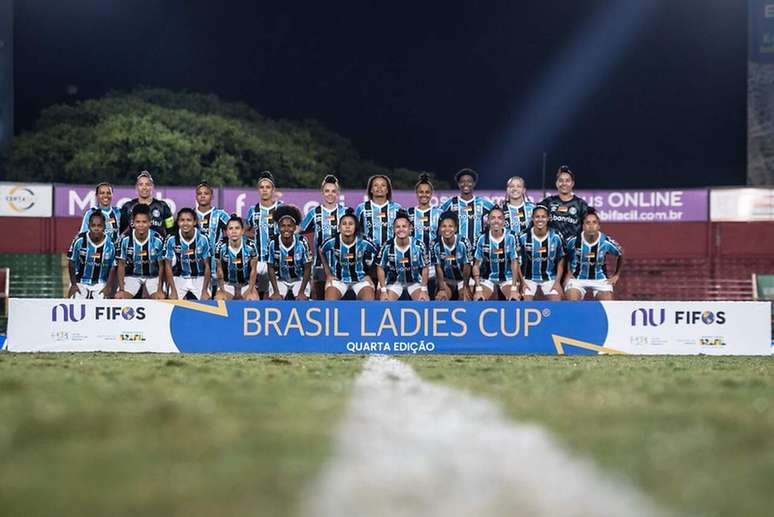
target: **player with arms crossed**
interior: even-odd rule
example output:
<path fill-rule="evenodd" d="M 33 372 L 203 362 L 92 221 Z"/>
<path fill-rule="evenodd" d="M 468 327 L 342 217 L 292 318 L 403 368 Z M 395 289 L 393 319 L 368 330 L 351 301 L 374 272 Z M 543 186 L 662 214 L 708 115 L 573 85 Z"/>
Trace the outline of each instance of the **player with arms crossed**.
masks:
<path fill-rule="evenodd" d="M 254 245 L 244 233 L 244 225 L 242 219 L 233 213 L 227 223 L 226 232 L 227 239 L 220 242 L 216 249 L 218 289 L 215 296 L 215 300 L 228 300 L 235 299 L 258 300 L 258 294 L 256 288 L 256 276 L 257 252 Z"/>
<path fill-rule="evenodd" d="M 267 265 L 269 244 L 278 232 L 276 221 L 274 217 L 274 212 L 283 202 L 274 199 L 275 187 L 275 180 L 270 171 L 264 171 L 259 174 L 257 182 L 257 187 L 259 198 L 259 202 L 248 210 L 246 219 L 248 235 L 253 237 L 254 249 L 258 252 L 256 275 L 258 293 L 264 297 L 268 287 Z"/>
<path fill-rule="evenodd" d="M 301 234 L 313 233 L 314 259 L 313 281 L 315 297 L 323 300 L 325 296 L 325 274 L 319 259 L 319 251 L 322 244 L 338 233 L 338 222 L 347 209 L 339 203 L 340 188 L 338 179 L 333 174 L 327 174 L 321 185 L 322 203 L 306 213 L 300 225 Z"/>
<path fill-rule="evenodd" d="M 376 260 L 380 299 L 384 301 L 394 301 L 400 298 L 405 290 L 413 301 L 429 301 L 427 284 L 428 276 L 428 259 L 426 251 L 422 242 L 411 238 L 411 224 L 408 214 L 402 210 L 396 214 L 394 225 L 394 237 L 385 243 L 380 249 Z"/>
<path fill-rule="evenodd" d="M 177 230 L 166 238 L 164 255 L 167 281 L 170 289 L 169 294 L 169 299 L 184 299 L 189 295 L 201 300 L 207 300 L 211 297 L 209 291 L 211 254 L 209 241 L 205 235 L 200 232 L 196 224 L 197 215 L 192 208 L 183 208 L 178 212 L 176 222 Z"/>
<path fill-rule="evenodd" d="M 397 212 L 402 208 L 399 204 L 392 201 L 392 188 L 390 179 L 384 175 L 374 175 L 369 178 L 367 186 L 368 200 L 358 205 L 355 211 L 361 236 L 371 241 L 378 248 L 388 241 L 393 238 L 394 222 Z"/>
<path fill-rule="evenodd" d="M 123 237 L 117 253 L 117 266 L 118 288 L 116 299 L 129 299 L 140 295 L 146 298 L 165 299 L 163 288 L 165 272 L 163 261 L 164 243 L 162 237 L 155 231 L 150 228 L 151 221 L 150 208 L 147 204 L 136 204 L 132 211 L 132 224 L 128 234 Z"/>
<path fill-rule="evenodd" d="M 528 301 L 533 300 L 539 290 L 549 300 L 558 301 L 562 298 L 561 280 L 564 270 L 564 246 L 560 234 L 555 230 L 549 227 L 549 213 L 547 207 L 537 204 L 533 211 L 532 224 L 530 228 L 519 236 L 519 240 L 521 256 L 521 266 L 525 284 L 524 299 Z"/>
<path fill-rule="evenodd" d="M 311 295 L 311 287 L 310 283 L 313 259 L 307 241 L 303 236 L 296 234 L 301 215 L 299 210 L 295 206 L 284 205 L 277 208 L 274 214 L 279 226 L 279 234 L 269 243 L 268 269 L 270 296 L 271 300 L 280 300 L 287 299 L 289 295 L 294 299 L 303 301 L 308 300 Z"/>
<path fill-rule="evenodd" d="M 565 165 L 558 169 L 556 177 L 556 185 L 558 194 L 550 196 L 539 203 L 548 209 L 550 218 L 550 227 L 558 231 L 565 243 L 570 238 L 576 235 L 581 231 L 582 221 L 589 208 L 586 202 L 573 193 L 575 182 L 575 174 Z"/>
<path fill-rule="evenodd" d="M 527 228 L 532 217 L 532 212 L 535 205 L 526 199 L 526 187 L 524 179 L 519 176 L 513 176 L 508 181 L 506 185 L 506 199 L 502 206 L 505 217 L 505 228 L 517 237 Z"/>
<path fill-rule="evenodd" d="M 208 241 L 210 249 L 210 284 L 212 291 L 211 296 L 214 296 L 217 286 L 217 264 L 215 258 L 215 251 L 218 244 L 221 240 L 225 239 L 225 230 L 230 216 L 223 210 L 212 206 L 213 189 L 208 182 L 202 181 L 196 186 L 195 195 L 197 205 L 195 213 L 198 227 L 202 235 L 206 237 Z"/>
<path fill-rule="evenodd" d="M 325 300 L 339 300 L 351 289 L 358 300 L 369 301 L 374 299 L 374 285 L 369 275 L 375 257 L 377 253 L 377 249 L 371 241 L 360 236 L 358 230 L 358 219 L 352 209 L 347 208 L 344 213 L 339 219 L 338 233 L 324 242 L 318 251 L 326 280 L 325 287 Z"/>
<path fill-rule="evenodd" d="M 115 271 L 113 267 L 115 262 L 115 244 L 106 234 L 105 214 L 100 210 L 91 210 L 88 221 L 88 231 L 80 232 L 73 241 L 68 252 L 68 271 L 71 284 L 68 293 L 68 298 L 104 299 L 109 297 L 110 286 L 113 282 Z"/>
<path fill-rule="evenodd" d="M 435 299 L 441 301 L 456 299 L 468 301 L 473 299 L 470 286 L 471 274 L 471 266 L 473 262 L 473 247 L 464 237 L 458 236 L 458 223 L 457 216 L 454 212 L 448 211 L 440 215 L 439 230 L 439 236 L 433 244 L 433 249 L 431 256 L 436 271 L 437 289 Z"/>
<path fill-rule="evenodd" d="M 95 187 L 96 199 L 96 206 L 86 212 L 84 215 L 79 233 L 87 232 L 89 229 L 90 216 L 93 211 L 100 211 L 104 217 L 104 232 L 111 241 L 118 243 L 120 234 L 119 229 L 119 224 L 121 216 L 121 212 L 119 208 L 112 206 L 113 192 L 112 184 L 105 182 L 101 182 Z"/>
<path fill-rule="evenodd" d="M 484 228 L 484 218 L 495 205 L 488 200 L 474 195 L 474 190 L 478 180 L 478 174 L 475 170 L 468 168 L 463 168 L 455 174 L 455 180 L 459 189 L 459 195 L 452 197 L 442 204 L 440 208 L 442 212 L 451 210 L 457 214 L 460 231 L 460 235 L 466 238 L 471 243 L 476 243 Z"/>
<path fill-rule="evenodd" d="M 571 300 L 582 300 L 585 296 L 587 289 L 591 290 L 595 298 L 599 300 L 613 300 L 613 288 L 619 279 L 623 266 L 623 249 L 617 242 L 600 230 L 599 216 L 594 208 L 590 208 L 583 220 L 583 231 L 578 235 L 570 239 L 567 244 L 568 265 L 568 279 L 565 287 L 566 299 Z M 616 257 L 616 266 L 614 274 L 608 278 L 606 266 L 606 257 L 608 253 Z"/>
<path fill-rule="evenodd" d="M 158 233 L 162 239 L 164 238 L 168 229 L 172 228 L 174 224 L 174 218 L 171 210 L 169 206 L 165 201 L 153 198 L 154 182 L 152 176 L 146 169 L 138 174 L 136 182 L 136 189 L 139 196 L 127 202 L 121 207 L 120 229 L 121 235 L 126 235 L 133 221 L 133 210 L 136 205 L 144 205 L 149 207 L 148 213 L 150 218 L 149 228 Z"/>
<path fill-rule="evenodd" d="M 522 279 L 519 266 L 518 242 L 511 232 L 504 231 L 504 211 L 499 207 L 495 206 L 488 213 L 488 231 L 479 236 L 475 251 L 472 272 L 475 284 L 474 299 L 479 300 L 498 300 L 500 292 L 506 300 L 519 300 L 521 296 Z"/>

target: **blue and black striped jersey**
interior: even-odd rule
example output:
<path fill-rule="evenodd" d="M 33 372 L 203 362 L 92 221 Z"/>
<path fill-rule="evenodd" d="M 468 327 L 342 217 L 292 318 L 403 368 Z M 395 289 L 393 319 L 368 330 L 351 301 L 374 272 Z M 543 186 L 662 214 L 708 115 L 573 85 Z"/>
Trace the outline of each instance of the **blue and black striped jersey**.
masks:
<path fill-rule="evenodd" d="M 597 241 L 589 243 L 581 236 L 572 237 L 567 244 L 567 252 L 569 268 L 575 278 L 582 280 L 603 280 L 607 278 L 606 261 L 606 255 L 609 253 L 615 256 L 620 256 L 624 253 L 622 248 L 615 240 L 600 231 Z"/>
<path fill-rule="evenodd" d="M 283 205 L 282 201 L 278 200 L 271 207 L 264 207 L 259 203 L 249 209 L 246 218 L 247 228 L 256 230 L 253 240 L 254 246 L 258 254 L 258 261 L 265 262 L 268 260 L 268 250 L 269 244 L 274 237 L 279 234 L 278 225 L 274 218 L 274 212 L 278 206 Z"/>
<path fill-rule="evenodd" d="M 541 240 L 534 235 L 534 230 L 524 232 L 519 236 L 520 250 L 522 259 L 521 264 L 522 272 L 525 279 L 538 282 L 556 280 L 557 268 L 559 263 L 565 255 L 563 241 L 560 233 L 553 229 L 549 230 Z"/>
<path fill-rule="evenodd" d="M 349 245 L 345 244 L 339 234 L 325 241 L 320 248 L 320 253 L 322 253 L 329 265 L 331 272 L 337 280 L 347 283 L 356 283 L 366 279 L 368 271 L 374 262 L 378 250 L 372 242 L 359 236 Z"/>
<path fill-rule="evenodd" d="M 120 235 L 119 229 L 120 217 L 120 209 L 117 207 L 95 207 L 88 210 L 84 215 L 79 233 L 88 232 L 88 224 L 91 214 L 96 210 L 100 210 L 103 214 L 105 218 L 105 235 L 116 244 L 118 243 Z"/>
<path fill-rule="evenodd" d="M 173 275 L 185 278 L 195 278 L 204 275 L 205 271 L 205 264 L 210 261 L 211 256 L 209 240 L 196 228 L 193 237 L 190 241 L 186 241 L 179 232 L 168 236 L 165 243 L 165 249 L 164 256 L 171 264 Z"/>
<path fill-rule="evenodd" d="M 437 239 L 434 244 L 431 256 L 434 264 L 442 268 L 445 279 L 463 280 L 463 269 L 466 264 L 472 264 L 473 258 L 473 249 L 469 242 L 463 237 L 456 237 L 453 245 L 447 246 L 441 238 Z"/>
<path fill-rule="evenodd" d="M 280 236 L 275 237 L 271 242 L 269 246 L 269 258 L 268 263 L 271 264 L 278 279 L 286 282 L 290 282 L 303 279 L 305 265 L 312 262 L 312 256 L 306 239 L 298 235 L 294 235 L 292 244 L 287 248 L 282 241 Z"/>
<path fill-rule="evenodd" d="M 421 241 L 427 250 L 431 250 L 432 245 L 437 237 L 439 218 L 442 212 L 439 207 L 431 207 L 422 211 L 417 207 L 409 207 L 408 213 L 413 225 L 413 229 L 412 238 Z"/>
<path fill-rule="evenodd" d="M 347 209 L 341 205 L 329 210 L 321 205 L 319 205 L 306 213 L 300 225 L 300 233 L 304 234 L 314 232 L 314 237 L 313 242 L 315 251 L 318 251 L 324 242 L 338 233 L 338 221 Z M 317 263 L 317 253 L 314 254 L 314 262 Z"/>
<path fill-rule="evenodd" d="M 200 212 L 197 208 L 196 212 L 197 218 L 197 224 L 200 231 L 207 239 L 210 244 L 210 249 L 214 250 L 216 244 L 225 238 L 225 232 L 229 218 L 228 213 L 221 209 L 212 207 L 206 212 Z"/>
<path fill-rule="evenodd" d="M 105 283 L 115 262 L 116 250 L 114 242 L 106 236 L 100 244 L 93 243 L 86 232 L 81 232 L 75 237 L 68 251 L 68 258 L 74 265 L 77 281 L 86 285 L 94 285 L 100 283 Z"/>
<path fill-rule="evenodd" d="M 513 275 L 511 267 L 512 261 L 519 259 L 519 249 L 517 239 L 512 233 L 505 231 L 499 240 L 495 240 L 489 231 L 483 234 L 478 239 L 474 256 L 476 260 L 480 261 L 481 274 L 481 278 L 496 282 L 513 281 Z"/>
<path fill-rule="evenodd" d="M 482 234 L 484 226 L 484 218 L 494 206 L 492 202 L 484 198 L 474 196 L 470 201 L 465 201 L 458 196 L 454 196 L 443 203 L 440 208 L 442 212 L 450 210 L 456 213 L 458 217 L 459 227 L 459 235 L 464 236 L 470 243 L 477 243 L 480 235 Z"/>
<path fill-rule="evenodd" d="M 385 279 L 388 284 L 397 283 L 405 285 L 421 281 L 423 268 L 427 266 L 429 262 L 425 248 L 421 241 L 415 240 L 410 240 L 409 244 L 404 248 L 399 247 L 393 238 L 386 242 L 381 248 L 377 256 L 377 263 L 385 270 Z"/>
<path fill-rule="evenodd" d="M 223 278 L 226 283 L 247 285 L 249 281 L 251 270 L 251 260 L 257 256 L 257 252 L 255 247 L 248 237 L 243 236 L 239 248 L 235 249 L 231 247 L 228 241 L 220 241 L 216 249 L 216 259 L 220 262 L 223 273 Z"/>
<path fill-rule="evenodd" d="M 135 231 L 131 230 L 128 235 L 122 238 L 120 247 L 117 253 L 117 259 L 125 261 L 125 275 L 129 276 L 152 277 L 159 275 L 159 263 L 164 257 L 164 243 L 161 236 L 155 230 L 149 230 L 145 241 L 137 241 Z"/>
<path fill-rule="evenodd" d="M 360 235 L 370 240 L 378 247 L 393 237 L 393 225 L 397 212 L 402 208 L 399 204 L 389 200 L 382 205 L 375 204 L 371 199 L 358 205 L 355 212 L 360 228 Z"/>
<path fill-rule="evenodd" d="M 517 237 L 524 231 L 526 230 L 532 218 L 532 214 L 535 204 L 525 200 L 521 205 L 515 206 L 507 202 L 503 203 L 502 208 L 505 218 L 505 228 Z"/>

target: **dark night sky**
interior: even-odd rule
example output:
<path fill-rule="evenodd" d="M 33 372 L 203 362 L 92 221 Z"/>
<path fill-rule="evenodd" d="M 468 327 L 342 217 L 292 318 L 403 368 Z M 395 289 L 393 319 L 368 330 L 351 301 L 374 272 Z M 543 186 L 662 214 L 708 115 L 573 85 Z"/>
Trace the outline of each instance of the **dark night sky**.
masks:
<path fill-rule="evenodd" d="M 446 178 L 463 166 L 480 167 L 483 186 L 498 187 L 512 174 L 523 174 L 533 186 L 538 178 L 540 151 L 549 151 L 549 169 L 567 162 L 578 174 L 578 187 L 675 187 L 744 184 L 746 175 L 746 92 L 747 8 L 742 0 L 542 0 L 538 2 L 373 2 L 228 2 L 169 0 L 16 0 L 15 5 L 15 74 L 17 131 L 31 128 L 41 109 L 55 102 L 98 96 L 110 89 L 127 89 L 141 85 L 215 93 L 228 100 L 243 100 L 270 117 L 313 118 L 352 140 L 362 154 L 388 166 L 431 170 Z M 521 132 L 535 130 L 535 141 L 523 155 L 498 163 L 499 149 L 513 147 L 509 127 L 529 108 L 538 115 L 522 120 Z M 615 29 L 594 27 L 592 20 L 621 5 L 634 25 L 625 31 L 627 42 L 618 41 Z M 603 41 L 602 58 L 574 60 L 583 66 L 556 67 L 559 57 L 581 47 L 590 36 Z M 529 103 L 542 93 L 552 92 L 545 110 Z M 556 108 L 565 94 L 573 109 Z M 66 94 L 67 84 L 79 87 L 76 96 Z M 654 6 L 643 16 L 636 11 L 645 4 Z"/>

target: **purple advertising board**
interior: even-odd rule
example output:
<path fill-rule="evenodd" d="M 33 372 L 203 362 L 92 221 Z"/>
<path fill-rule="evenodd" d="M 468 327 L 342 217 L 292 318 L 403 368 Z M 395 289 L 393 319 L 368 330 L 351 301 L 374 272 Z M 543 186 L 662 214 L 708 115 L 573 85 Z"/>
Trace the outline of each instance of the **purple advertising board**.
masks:
<path fill-rule="evenodd" d="M 664 189 L 660 190 L 614 190 L 580 191 L 575 192 L 597 209 L 603 221 L 610 222 L 686 222 L 707 221 L 709 213 L 708 207 L 709 193 L 707 189 Z M 80 216 L 95 203 L 94 187 L 79 185 L 54 185 L 54 216 Z M 256 190 L 249 188 L 227 188 L 214 191 L 213 204 L 244 217 L 249 207 L 255 205 L 258 199 Z M 315 189 L 281 189 L 276 192 L 276 196 L 285 202 L 299 207 L 304 213 L 317 205 L 320 200 L 320 192 Z M 173 211 L 186 206 L 195 207 L 194 187 L 156 187 L 155 196 L 168 202 Z M 136 195 L 134 187 L 119 186 L 114 188 L 114 204 L 119 206 Z M 343 204 L 354 207 L 366 199 L 363 191 L 344 191 L 340 199 Z M 414 191 L 394 191 L 393 199 L 403 206 L 408 207 L 417 204 Z M 436 191 L 430 203 L 436 205 L 455 195 L 457 191 Z M 500 204 L 504 198 L 504 191 L 480 191 L 476 193 Z"/>
<path fill-rule="evenodd" d="M 688 222 L 708 220 L 708 189 L 687 189 L 686 190 L 594 191 L 579 191 L 575 193 L 597 209 L 602 220 L 608 222 Z M 225 210 L 242 216 L 246 215 L 248 208 L 257 202 L 257 193 L 252 189 L 225 188 L 223 193 L 222 206 Z M 277 192 L 277 196 L 285 202 L 299 207 L 304 213 L 318 204 L 320 200 L 320 192 L 312 189 L 285 189 Z M 414 206 L 416 202 L 414 191 L 395 191 L 392 198 L 404 207 Z M 366 199 L 363 192 L 355 191 L 342 192 L 341 203 L 354 207 Z M 436 191 L 431 201 L 432 205 L 440 204 L 458 193 L 454 191 Z M 498 203 L 504 200 L 504 191 L 478 191 L 477 194 Z"/>

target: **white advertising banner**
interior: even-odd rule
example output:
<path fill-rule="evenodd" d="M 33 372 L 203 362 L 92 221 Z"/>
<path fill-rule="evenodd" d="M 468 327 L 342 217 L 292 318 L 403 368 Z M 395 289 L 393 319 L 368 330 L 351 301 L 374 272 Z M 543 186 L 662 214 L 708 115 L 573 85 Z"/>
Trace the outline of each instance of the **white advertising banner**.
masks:
<path fill-rule="evenodd" d="M 51 217 L 53 204 L 53 185 L 39 184 L 11 183 L 0 182 L 0 216 L 13 217 Z"/>
<path fill-rule="evenodd" d="M 765 221 L 774 221 L 774 189 L 758 188 L 739 188 L 737 189 L 713 189 L 710 193 L 710 216 L 712 221 L 721 222 L 742 222 Z"/>
<path fill-rule="evenodd" d="M 661 355 L 771 355 L 771 302 L 479 302 L 394 302 L 225 302 L 11 299 L 7 350 L 20 352 L 51 351 L 197 352 L 344 353 L 390 353 L 540 354 L 575 355 L 620 354 Z"/>

